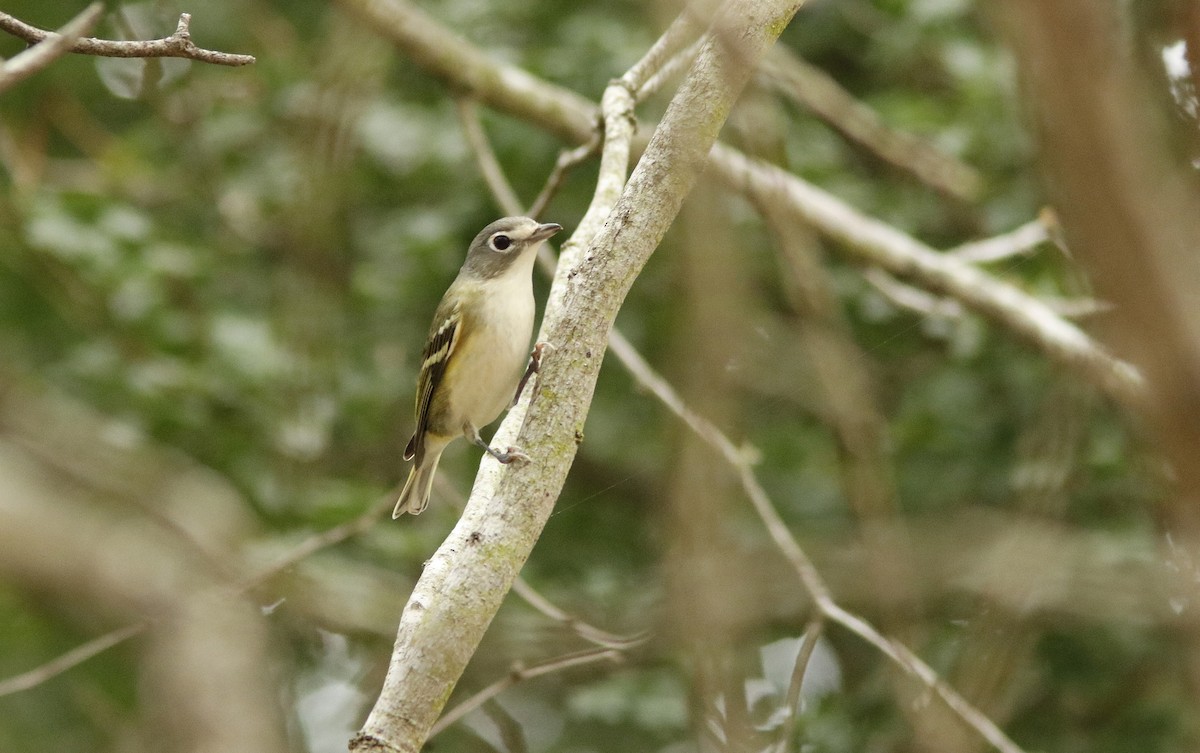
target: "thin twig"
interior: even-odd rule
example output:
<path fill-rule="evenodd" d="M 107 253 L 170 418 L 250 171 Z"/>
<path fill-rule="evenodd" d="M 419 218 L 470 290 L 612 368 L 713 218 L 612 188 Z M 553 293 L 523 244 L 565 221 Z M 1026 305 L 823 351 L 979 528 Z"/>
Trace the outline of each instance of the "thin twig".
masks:
<path fill-rule="evenodd" d="M 1043 215 L 1010 232 L 977 241 L 964 244 L 946 252 L 946 256 L 951 256 L 963 261 L 975 264 L 989 263 L 1006 259 L 1019 255 L 1032 253 L 1038 246 L 1050 240 L 1050 233 Z"/>
<path fill-rule="evenodd" d="M 0 64 L 0 92 L 5 91 L 20 81 L 44 69 L 54 61 L 70 52 L 72 47 L 79 38 L 90 31 L 98 21 L 104 10 L 102 2 L 94 2 L 61 28 L 57 33 L 46 38 L 7 61 Z"/>
<path fill-rule="evenodd" d="M 792 673 L 785 702 L 787 711 L 787 715 L 781 728 L 776 753 L 787 753 L 794 732 L 799 711 L 804 676 L 824 626 L 824 618 L 819 614 L 809 624 L 805 631 Z"/>
<path fill-rule="evenodd" d="M 432 738 L 471 712 L 497 696 L 505 690 L 521 682 L 555 672 L 607 660 L 619 663 L 625 658 L 619 649 L 598 648 L 580 652 L 576 652 L 526 667 L 516 664 L 510 673 L 460 703 L 441 716 L 430 729 L 428 738 Z"/>
<path fill-rule="evenodd" d="M 308 537 L 277 560 L 239 583 L 237 587 L 238 593 L 252 590 L 271 578 L 321 550 L 335 545 L 366 532 L 388 512 L 393 508 L 399 489 L 391 489 L 358 517 Z"/>
<path fill-rule="evenodd" d="M 811 110 L 845 136 L 889 163 L 911 174 L 927 184 L 950 195 L 970 200 L 978 195 L 983 185 L 982 177 L 973 167 L 936 149 L 923 139 L 888 126 L 876 111 L 848 92 L 831 76 L 782 47 L 776 47 L 764 60 L 762 70 L 770 84 L 779 92 Z"/>
<path fill-rule="evenodd" d="M 140 41 L 119 41 L 90 38 L 81 38 L 74 41 L 69 48 L 73 53 L 110 57 L 135 58 L 156 58 L 167 57 L 188 59 L 211 64 L 237 67 L 257 62 L 253 56 L 209 50 L 198 47 L 191 41 L 190 30 L 191 14 L 181 13 L 175 33 L 161 39 Z M 32 26 L 6 13 L 0 12 L 0 29 L 31 44 L 37 44 L 44 40 L 58 38 L 58 34 Z"/>
<path fill-rule="evenodd" d="M 686 4 L 681 12 L 639 61 L 632 66 L 621 76 L 620 81 L 635 97 L 639 95 L 646 82 L 657 74 L 683 47 L 685 40 L 696 35 L 702 27 L 700 19 L 695 16 L 694 9 Z"/>
<path fill-rule="evenodd" d="M 897 307 L 915 312 L 924 316 L 947 319 L 961 319 L 965 312 L 961 304 L 953 298 L 935 295 L 923 289 L 900 281 L 887 272 L 877 267 L 870 267 L 863 272 L 864 279 L 869 283 L 886 299 Z"/>
<path fill-rule="evenodd" d="M 610 348 L 639 384 L 645 387 L 738 471 L 743 488 L 776 545 L 793 567 L 820 615 L 846 628 L 880 651 L 906 672 L 916 677 L 935 693 L 965 722 L 1002 753 L 1022 753 L 1022 749 L 1002 732 L 998 726 L 943 681 L 931 667 L 900 643 L 884 636 L 864 619 L 845 610 L 836 603 L 819 572 L 778 513 L 754 472 L 752 462 L 753 453 L 739 448 L 713 424 L 689 408 L 675 390 L 643 360 L 623 338 L 610 336 Z"/>
<path fill-rule="evenodd" d="M 657 92 L 669 81 L 677 76 L 694 61 L 706 39 L 702 36 L 690 45 L 674 55 L 668 60 L 649 78 L 639 87 L 636 93 L 636 101 L 640 103 Z"/>
<path fill-rule="evenodd" d="M 506 213 L 510 215 L 520 214 L 521 203 L 515 191 L 506 176 L 483 128 L 475 100 L 467 97 L 455 97 L 456 111 L 469 145 L 476 158 L 481 173 L 490 190 Z"/>
<path fill-rule="evenodd" d="M 576 147 L 564 150 L 559 154 L 554 167 L 547 179 L 542 189 L 528 210 L 527 215 L 534 218 L 539 217 L 556 194 L 569 171 L 575 167 L 593 156 L 598 152 L 601 142 L 601 135 L 598 131 L 593 133 L 590 139 Z"/>
<path fill-rule="evenodd" d="M 67 671 L 104 651 L 125 641 L 145 631 L 150 623 L 143 620 L 116 629 L 91 640 L 35 668 L 0 681 L 0 697 L 31 689 Z"/>
<path fill-rule="evenodd" d="M 1115 357 L 1075 325 L 1064 319 L 1036 297 L 972 265 L 941 253 L 887 224 L 866 215 L 793 174 L 717 143 L 710 154 L 709 171 L 736 191 L 743 192 L 754 201 L 777 202 L 797 220 L 810 223 L 816 230 L 838 242 L 838 246 L 861 262 L 875 265 L 906 279 L 912 279 L 928 289 L 954 297 L 965 306 L 997 322 L 1033 344 L 1056 361 L 1068 367 L 1125 405 L 1139 407 L 1145 402 L 1145 380 L 1133 365 Z"/>
<path fill-rule="evenodd" d="M 513 591 L 528 604 L 548 618 L 569 628 L 582 638 L 601 647 L 619 650 L 629 650 L 646 642 L 651 636 L 650 631 L 643 631 L 630 636 L 617 635 L 593 626 L 586 622 L 564 611 L 545 598 L 522 578 L 518 577 L 514 582 Z"/>

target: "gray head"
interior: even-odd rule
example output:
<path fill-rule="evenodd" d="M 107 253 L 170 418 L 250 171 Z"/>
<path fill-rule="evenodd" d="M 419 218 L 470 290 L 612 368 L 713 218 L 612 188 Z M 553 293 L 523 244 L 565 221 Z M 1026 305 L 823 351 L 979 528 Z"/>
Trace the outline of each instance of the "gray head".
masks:
<path fill-rule="evenodd" d="M 518 259 L 531 258 L 541 243 L 562 229 L 561 225 L 554 223 L 541 224 L 529 217 L 506 217 L 489 224 L 472 241 L 461 274 L 484 279 L 499 276 L 512 267 Z"/>

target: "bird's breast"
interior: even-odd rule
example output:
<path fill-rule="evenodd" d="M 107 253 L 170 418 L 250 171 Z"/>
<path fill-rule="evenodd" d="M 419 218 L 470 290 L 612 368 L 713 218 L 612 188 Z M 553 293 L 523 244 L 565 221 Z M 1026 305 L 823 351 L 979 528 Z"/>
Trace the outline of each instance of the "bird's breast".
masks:
<path fill-rule="evenodd" d="M 527 361 L 533 325 L 535 304 L 528 274 L 522 280 L 514 274 L 489 281 L 486 295 L 479 296 L 481 303 L 469 322 L 449 368 L 457 372 L 452 382 L 456 387 L 450 401 L 459 421 L 469 421 L 478 428 L 490 424 L 508 406 Z"/>

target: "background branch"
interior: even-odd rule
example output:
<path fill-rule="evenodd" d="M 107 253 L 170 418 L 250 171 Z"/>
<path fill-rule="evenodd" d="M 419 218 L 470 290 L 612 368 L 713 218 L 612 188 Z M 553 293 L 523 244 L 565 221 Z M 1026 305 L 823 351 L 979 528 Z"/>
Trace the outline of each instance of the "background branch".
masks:
<path fill-rule="evenodd" d="M 938 150 L 922 139 L 887 126 L 877 112 L 854 97 L 825 72 L 786 49 L 772 50 L 762 64 L 764 76 L 774 88 L 812 111 L 847 137 L 887 162 L 911 174 L 932 187 L 963 200 L 971 200 L 979 196 L 984 181 L 974 168 Z"/>
<path fill-rule="evenodd" d="M 68 49 L 72 53 L 109 57 L 138 58 L 182 58 L 211 64 L 237 67 L 252 64 L 255 60 L 254 56 L 228 53 L 200 48 L 192 42 L 190 32 L 191 14 L 181 13 L 175 33 L 161 39 L 141 41 L 118 41 L 89 38 L 79 38 L 70 43 Z M 0 12 L 0 29 L 31 44 L 37 44 L 45 40 L 57 40 L 60 35 L 30 25 L 6 13 Z"/>
<path fill-rule="evenodd" d="M 70 52 L 77 40 L 92 29 L 98 21 L 103 12 L 103 5 L 97 2 L 91 4 L 60 29 L 57 34 L 48 35 L 11 59 L 0 63 L 0 92 L 7 90 L 17 83 L 50 65 L 53 61 Z M 0 21 L 5 15 L 0 13 Z"/>

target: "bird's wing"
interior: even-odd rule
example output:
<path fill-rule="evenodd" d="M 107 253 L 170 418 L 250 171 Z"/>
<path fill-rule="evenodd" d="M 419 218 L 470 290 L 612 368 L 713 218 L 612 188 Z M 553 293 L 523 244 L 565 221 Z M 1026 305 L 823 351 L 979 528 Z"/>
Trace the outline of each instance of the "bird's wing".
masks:
<path fill-rule="evenodd" d="M 433 401 L 433 397 L 441 382 L 451 357 L 460 339 L 462 316 L 461 304 L 455 303 L 445 309 L 445 300 L 434 316 L 434 325 L 422 354 L 422 362 L 416 395 L 416 429 L 405 450 L 404 459 L 409 460 L 420 454 L 423 447 L 423 437 L 428 426 L 430 409 Z"/>

